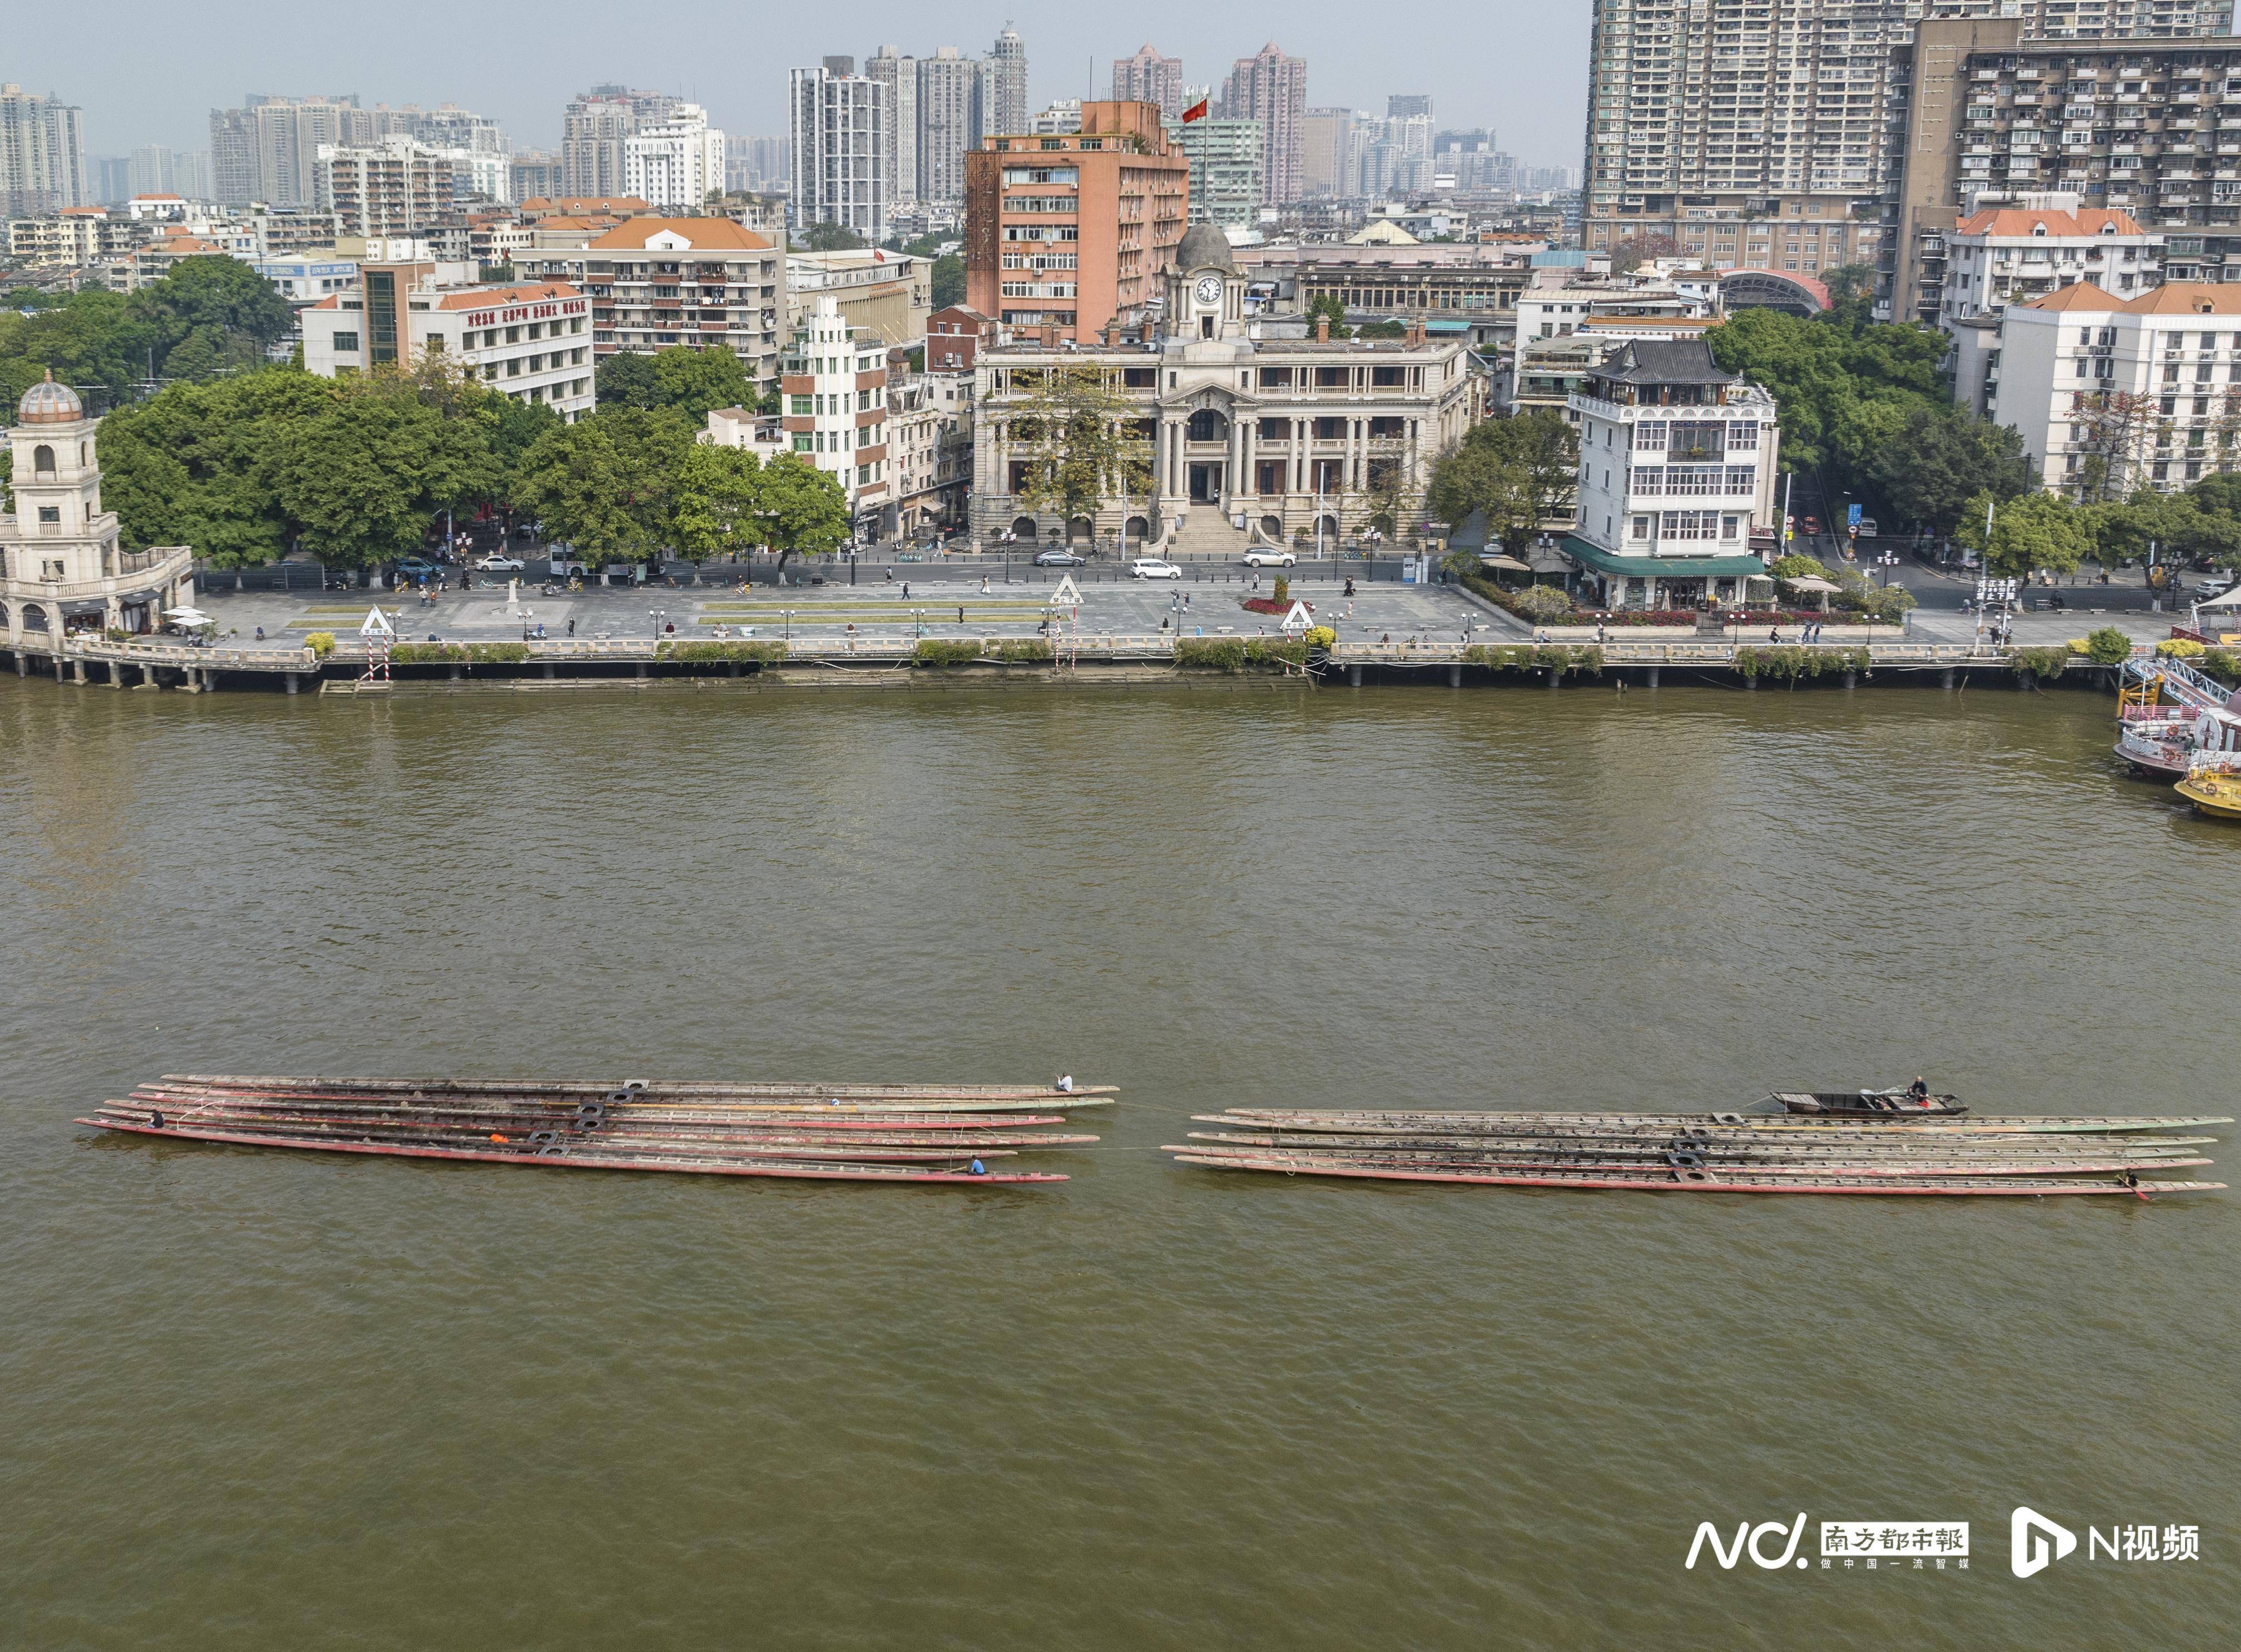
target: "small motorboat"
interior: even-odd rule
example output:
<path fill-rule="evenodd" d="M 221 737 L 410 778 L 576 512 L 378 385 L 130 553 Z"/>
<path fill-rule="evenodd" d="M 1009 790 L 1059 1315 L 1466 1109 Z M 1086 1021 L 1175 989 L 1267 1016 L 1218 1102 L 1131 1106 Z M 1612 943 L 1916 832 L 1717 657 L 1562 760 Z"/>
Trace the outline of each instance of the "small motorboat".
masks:
<path fill-rule="evenodd" d="M 2228 819 L 2241 819 L 2241 752 L 2198 753 L 2173 789 L 2203 815 Z"/>
<path fill-rule="evenodd" d="M 1957 1116 L 1969 1109 L 1952 1095 L 1935 1094 L 1918 1094 L 1903 1088 L 1839 1092 L 1774 1092 L 1769 1098 L 1774 1110 L 1794 1115 L 1887 1120 Z"/>

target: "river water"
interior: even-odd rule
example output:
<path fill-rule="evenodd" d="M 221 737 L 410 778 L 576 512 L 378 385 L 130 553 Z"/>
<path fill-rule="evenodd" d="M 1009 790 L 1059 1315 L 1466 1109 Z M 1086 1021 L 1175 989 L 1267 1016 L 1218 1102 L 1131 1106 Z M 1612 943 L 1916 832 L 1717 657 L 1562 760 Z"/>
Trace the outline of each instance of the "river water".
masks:
<path fill-rule="evenodd" d="M 0 1642 L 30 1648 L 2178 1647 L 2227 1644 L 2241 1596 L 2237 1195 L 2160 1202 L 1785 1200 L 1396 1187 L 1222 1176 L 1165 1160 L 1192 1114 L 1266 1102 L 1731 1106 L 1781 1086 L 1931 1078 L 1996 1110 L 2232 1111 L 2236 831 L 2196 820 L 2108 762 L 2109 703 L 2077 693 L 1421 689 L 458 695 L 373 703 L 119 692 L 0 680 L 1 1023 L 10 1081 L 1 1101 Z M 72 1114 L 161 1070 L 626 1073 L 1038 1080 L 1063 1068 L 1125 1091 L 1062 1187 L 960 1192 L 532 1173 L 95 1138 Z M 1683 1568 L 1698 1522 L 1790 1521 L 1823 1519 L 1970 1522 L 1970 1569 Z M 2197 1525 L 2200 1560 L 2086 1563 L 2086 1526 Z M 2009 1571 L 2009 1511 L 2023 1502 L 2079 1534 L 2079 1553 L 2028 1582 Z"/>

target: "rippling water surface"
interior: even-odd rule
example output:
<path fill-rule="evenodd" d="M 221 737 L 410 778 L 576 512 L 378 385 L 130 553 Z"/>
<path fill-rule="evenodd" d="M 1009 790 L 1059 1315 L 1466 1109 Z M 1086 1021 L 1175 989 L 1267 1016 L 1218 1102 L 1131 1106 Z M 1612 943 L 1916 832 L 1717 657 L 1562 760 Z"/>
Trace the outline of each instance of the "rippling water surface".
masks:
<path fill-rule="evenodd" d="M 1933 1078 L 2002 1110 L 2231 1111 L 2238 831 L 2198 822 L 2107 764 L 2107 705 L 2083 696 L 1685 691 L 480 694 L 373 704 L 128 693 L 0 681 L 0 1019 L 10 1081 L 1 1101 L 0 1642 L 34 1648 L 574 1647 L 2203 1647 L 2230 1642 L 2241 1573 L 2236 1197 L 2161 1203 L 1760 1200 L 1386 1187 L 1224 1177 L 1164 1160 L 1192 1114 L 1254 1102 L 1729 1106 L 1778 1084 Z M 72 1114 L 161 1070 L 637 1073 L 1036 1080 L 1065 1068 L 1126 1092 L 1061 1187 L 960 1192 L 524 1173 L 93 1138 Z M 1970 1520 L 1970 1572 L 1683 1570 L 1696 1522 L 1789 1519 Z M 2201 1561 L 2008 1573 L 2007 1515 L 2022 1502 L 2066 1523 L 2197 1523 Z"/>

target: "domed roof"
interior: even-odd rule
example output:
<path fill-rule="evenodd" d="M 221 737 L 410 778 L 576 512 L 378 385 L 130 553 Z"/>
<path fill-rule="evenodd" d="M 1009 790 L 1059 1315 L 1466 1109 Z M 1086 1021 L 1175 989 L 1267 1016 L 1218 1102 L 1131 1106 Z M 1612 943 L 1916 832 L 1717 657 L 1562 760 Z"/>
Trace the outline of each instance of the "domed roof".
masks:
<path fill-rule="evenodd" d="M 1228 238 L 1219 225 L 1203 222 L 1190 228 L 1182 239 L 1174 256 L 1175 267 L 1186 272 L 1210 267 L 1234 272 L 1236 267 Z"/>
<path fill-rule="evenodd" d="M 35 385 L 22 397 L 18 408 L 19 424 L 61 424 L 82 421 L 85 416 L 80 398 L 69 386 L 55 383 L 50 369 L 42 383 Z"/>

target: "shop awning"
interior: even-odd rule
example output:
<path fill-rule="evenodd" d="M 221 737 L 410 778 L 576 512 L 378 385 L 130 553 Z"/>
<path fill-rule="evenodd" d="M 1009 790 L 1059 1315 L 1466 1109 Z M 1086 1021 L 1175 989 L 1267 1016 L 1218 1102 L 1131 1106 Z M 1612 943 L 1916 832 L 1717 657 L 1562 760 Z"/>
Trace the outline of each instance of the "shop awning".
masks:
<path fill-rule="evenodd" d="M 1503 553 L 1482 555 L 1482 563 L 1484 567 L 1499 571 L 1529 574 L 1533 570 L 1528 563 Z"/>
<path fill-rule="evenodd" d="M 1602 550 L 1572 534 L 1561 540 L 1562 551 L 1582 567 L 1607 576 L 1666 579 L 1765 578 L 1767 566 L 1758 557 L 1745 555 L 1697 557 L 1616 555 Z"/>

